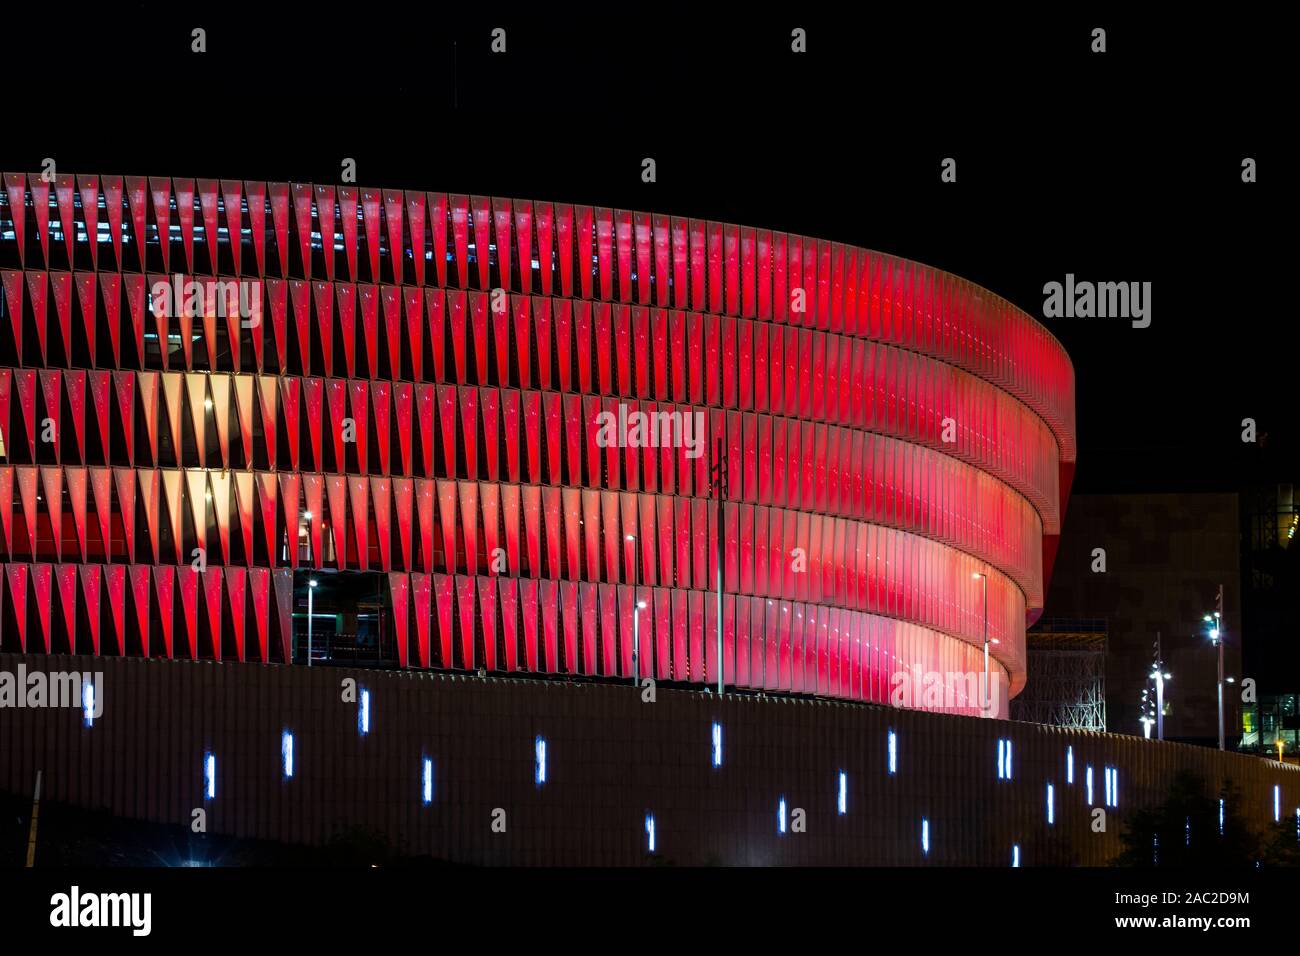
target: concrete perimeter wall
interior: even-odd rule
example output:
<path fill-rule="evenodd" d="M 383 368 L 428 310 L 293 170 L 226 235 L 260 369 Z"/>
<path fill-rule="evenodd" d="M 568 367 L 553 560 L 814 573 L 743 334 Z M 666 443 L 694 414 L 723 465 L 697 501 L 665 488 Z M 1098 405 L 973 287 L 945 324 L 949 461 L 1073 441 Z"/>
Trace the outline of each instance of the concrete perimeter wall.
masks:
<path fill-rule="evenodd" d="M 1242 805 L 1228 808 L 1259 829 L 1273 819 L 1273 785 L 1280 785 L 1282 814 L 1293 817 L 1300 802 L 1300 770 L 1255 758 L 1128 737 L 839 702 L 708 694 L 660 687 L 654 704 L 626 686 L 276 665 L 2 654 L 0 671 L 102 671 L 104 713 L 87 728 L 78 709 L 0 708 L 0 789 L 30 793 L 37 769 L 43 769 L 45 798 L 149 821 L 189 825 L 193 808 L 207 807 L 209 833 L 317 844 L 351 825 L 379 831 L 404 852 L 471 864 L 556 865 L 736 864 L 741 865 L 1008 865 L 1016 843 L 1024 865 L 1103 865 L 1119 852 L 1122 822 L 1138 808 L 1162 801 L 1177 770 L 1193 770 L 1215 788 L 1228 778 L 1240 791 Z M 1118 771 L 1118 807 L 1108 810 L 1106 833 L 1092 833 L 1084 780 L 1093 768 L 1094 806 L 1104 806 L 1104 767 Z M 370 734 L 358 732 L 357 705 L 340 700 L 346 677 L 371 691 Z M 796 807 L 805 811 L 806 832 L 778 835 L 778 802 L 784 796 L 791 827 Z M 203 799 L 203 755 L 209 750 L 218 758 L 216 799 Z M 295 734 L 295 776 L 283 778 L 280 747 L 285 729 Z M 1012 780 L 997 779 L 998 739 L 1012 741 Z M 547 781 L 540 788 L 534 781 L 536 737 L 546 739 Z M 434 761 L 434 801 L 421 802 L 422 758 Z M 713 722 L 723 725 L 723 766 L 711 766 Z M 837 814 L 838 775 L 847 773 L 847 813 Z M 655 815 L 656 854 L 647 854 L 646 813 Z M 888 734 L 897 734 L 897 773 L 888 773 Z M 1054 785 L 1055 824 L 1046 823 L 1047 784 Z M 491 829 L 495 809 L 505 810 L 506 833 Z M 1067 747 L 1074 748 L 1074 783 L 1066 781 Z M 921 850 L 922 818 L 929 820 L 929 856 Z"/>

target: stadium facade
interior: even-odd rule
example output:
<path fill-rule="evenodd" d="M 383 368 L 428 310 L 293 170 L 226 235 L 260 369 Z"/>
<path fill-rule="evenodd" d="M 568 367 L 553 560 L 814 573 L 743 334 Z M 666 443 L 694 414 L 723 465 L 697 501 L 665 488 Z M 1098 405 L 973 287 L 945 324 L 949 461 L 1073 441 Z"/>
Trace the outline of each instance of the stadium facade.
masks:
<path fill-rule="evenodd" d="M 717 609 L 721 604 L 725 685 L 974 714 L 983 707 L 968 681 L 991 648 L 995 717 L 1025 683 L 1025 626 L 1040 613 L 1075 457 L 1072 366 L 1057 341 L 1023 312 L 971 283 L 919 264 L 841 244 L 747 227 L 604 208 L 363 187 L 155 177 L 5 174 L 0 203 L 0 365 L 3 650 L 282 663 L 302 658 L 293 623 L 308 577 L 363 573 L 382 583 L 385 624 L 401 667 L 716 683 Z M 717 599 L 718 490 L 722 491 L 722 600 Z"/>
<path fill-rule="evenodd" d="M 1261 828 L 1300 818 L 1295 768 L 1211 751 L 964 715 L 1002 717 L 1025 680 L 1025 627 L 1039 616 L 1075 459 L 1072 367 L 1055 339 L 1021 312 L 979 287 L 925 266 L 845 245 L 745 227 L 610 209 L 386 189 L 244 181 L 4 173 L 0 199 L 0 545 L 0 752 L 0 789 L 27 793 L 40 773 L 46 799 L 189 828 L 202 808 L 209 832 L 317 844 L 360 826 L 407 853 L 466 863 L 1107 863 L 1121 848 L 1115 818 L 1163 799 L 1175 774 L 1189 769 L 1226 795 L 1220 816 Z M 309 667 L 298 633 L 312 582 L 369 590 L 395 668 Z M 987 707 L 970 685 L 988 647 L 996 692 Z M 44 695 L 84 676 L 80 706 Z M 719 677 L 717 609 L 721 604 L 723 695 L 707 691 Z M 637 674 L 664 686 L 625 686 Z"/>

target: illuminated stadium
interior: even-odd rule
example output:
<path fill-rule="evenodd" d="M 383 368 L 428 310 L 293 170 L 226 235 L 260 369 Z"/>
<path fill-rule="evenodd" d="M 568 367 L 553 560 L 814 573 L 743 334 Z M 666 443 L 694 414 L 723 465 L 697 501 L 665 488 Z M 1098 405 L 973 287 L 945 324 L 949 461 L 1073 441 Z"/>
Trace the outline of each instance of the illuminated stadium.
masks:
<path fill-rule="evenodd" d="M 1025 628 L 1040 616 L 1076 460 L 1073 367 L 1057 340 L 1023 312 L 974 284 L 917 263 L 838 243 L 741 226 L 606 208 L 387 189 L 250 181 L 5 173 L 0 197 L 0 706 L 0 790 L 26 793 L 39 773 L 50 801 L 181 827 L 203 809 L 214 834 L 321 846 L 352 825 L 371 829 L 403 854 L 474 864 L 706 863 L 1100 865 L 1120 852 L 1120 827 L 1096 830 L 1096 818 L 1158 803 L 1181 768 L 1242 797 L 1219 813 L 1271 827 L 1297 804 L 1293 769 L 1208 750 L 1004 720 L 1026 679 Z M 80 701 L 36 707 L 5 699 L 29 674 L 96 674 Z M 784 840 L 794 811 L 814 823 L 799 841 Z M 510 813 L 509 840 L 486 822 Z"/>
<path fill-rule="evenodd" d="M 607 208 L 347 186 L 59 174 L 6 174 L 0 206 L 1 323 L 0 422 L 3 427 L 4 645 L 7 650 L 273 662 L 308 659 L 302 599 L 313 581 L 320 604 L 364 598 L 369 661 L 384 666 L 717 684 L 718 606 L 726 687 L 881 702 L 977 715 L 983 704 L 963 680 L 992 663 L 990 715 L 1002 715 L 1025 681 L 1024 629 L 1039 612 L 1075 459 L 1072 365 L 1053 336 L 1011 304 L 953 275 L 864 249 L 761 229 Z M 344 637 L 318 630 L 315 659 L 359 659 Z M 721 601 L 718 586 L 718 451 L 723 454 Z"/>

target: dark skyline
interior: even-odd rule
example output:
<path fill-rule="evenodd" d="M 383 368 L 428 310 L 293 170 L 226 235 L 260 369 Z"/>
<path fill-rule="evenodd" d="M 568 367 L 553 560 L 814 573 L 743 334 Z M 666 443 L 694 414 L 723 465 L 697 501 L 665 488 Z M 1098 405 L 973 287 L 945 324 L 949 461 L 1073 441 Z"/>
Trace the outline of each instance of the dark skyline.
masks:
<path fill-rule="evenodd" d="M 140 11 L 97 26 L 132 64 L 151 51 L 156 76 L 121 75 L 120 82 L 141 84 L 134 112 L 101 108 L 95 86 L 45 77 L 86 102 L 82 129 L 42 111 L 53 86 L 43 80 L 3 124 L 4 167 L 35 170 L 51 153 L 69 171 L 332 181 L 344 157 L 356 158 L 359 184 L 519 196 L 679 214 L 814 235 L 909 257 L 979 282 L 1041 320 L 1069 351 L 1076 370 L 1079 447 L 1075 492 L 1237 490 L 1264 453 L 1270 478 L 1293 474 L 1296 457 L 1282 284 L 1286 266 L 1273 222 L 1293 195 L 1278 149 L 1263 54 L 1244 73 L 1232 67 L 1246 39 L 1217 26 L 1213 35 L 1107 17 L 1108 53 L 1088 52 L 1089 21 L 932 22 L 896 17 L 865 33 L 843 30 L 832 20 L 808 20 L 809 53 L 791 54 L 785 20 L 746 16 L 742 22 L 588 20 L 582 28 L 499 17 L 492 20 L 424 23 L 374 41 L 378 60 L 323 20 L 208 24 L 208 53 L 189 53 L 189 18 L 162 21 Z M 1043 285 L 1069 275 L 1088 281 L 1152 283 L 1152 324 L 1138 330 L 1122 319 L 1043 319 Z M 918 39 L 931 54 L 910 62 L 895 45 L 903 36 Z M 237 113 L 242 135 L 217 134 L 216 117 Z M 507 53 L 488 51 L 493 25 L 507 28 Z M 1242 157 L 1258 161 L 1259 183 L 1241 183 Z M 1241 420 L 1257 421 L 1259 445 L 1241 443 Z M 957 183 L 940 183 L 940 161 L 957 159 Z M 640 181 L 644 157 L 656 160 L 657 182 Z M 1179 83 L 1178 103 L 1162 101 L 1162 88 Z M 1209 39 L 1222 56 L 1205 56 Z"/>

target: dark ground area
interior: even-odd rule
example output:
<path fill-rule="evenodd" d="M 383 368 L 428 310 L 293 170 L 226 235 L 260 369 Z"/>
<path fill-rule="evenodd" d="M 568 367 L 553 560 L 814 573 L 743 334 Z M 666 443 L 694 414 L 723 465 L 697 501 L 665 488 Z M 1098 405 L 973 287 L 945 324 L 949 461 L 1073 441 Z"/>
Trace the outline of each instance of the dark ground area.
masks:
<path fill-rule="evenodd" d="M 104 812 L 88 811 L 44 800 L 39 811 L 36 867 L 220 867 L 263 866 L 306 867 L 394 865 L 450 865 L 427 857 L 418 858 L 404 857 L 380 837 L 360 831 L 341 831 L 328 846 L 318 848 L 189 832 L 189 828 L 123 819 Z M 24 867 L 30 829 L 31 797 L 0 792 L 0 869 Z"/>

